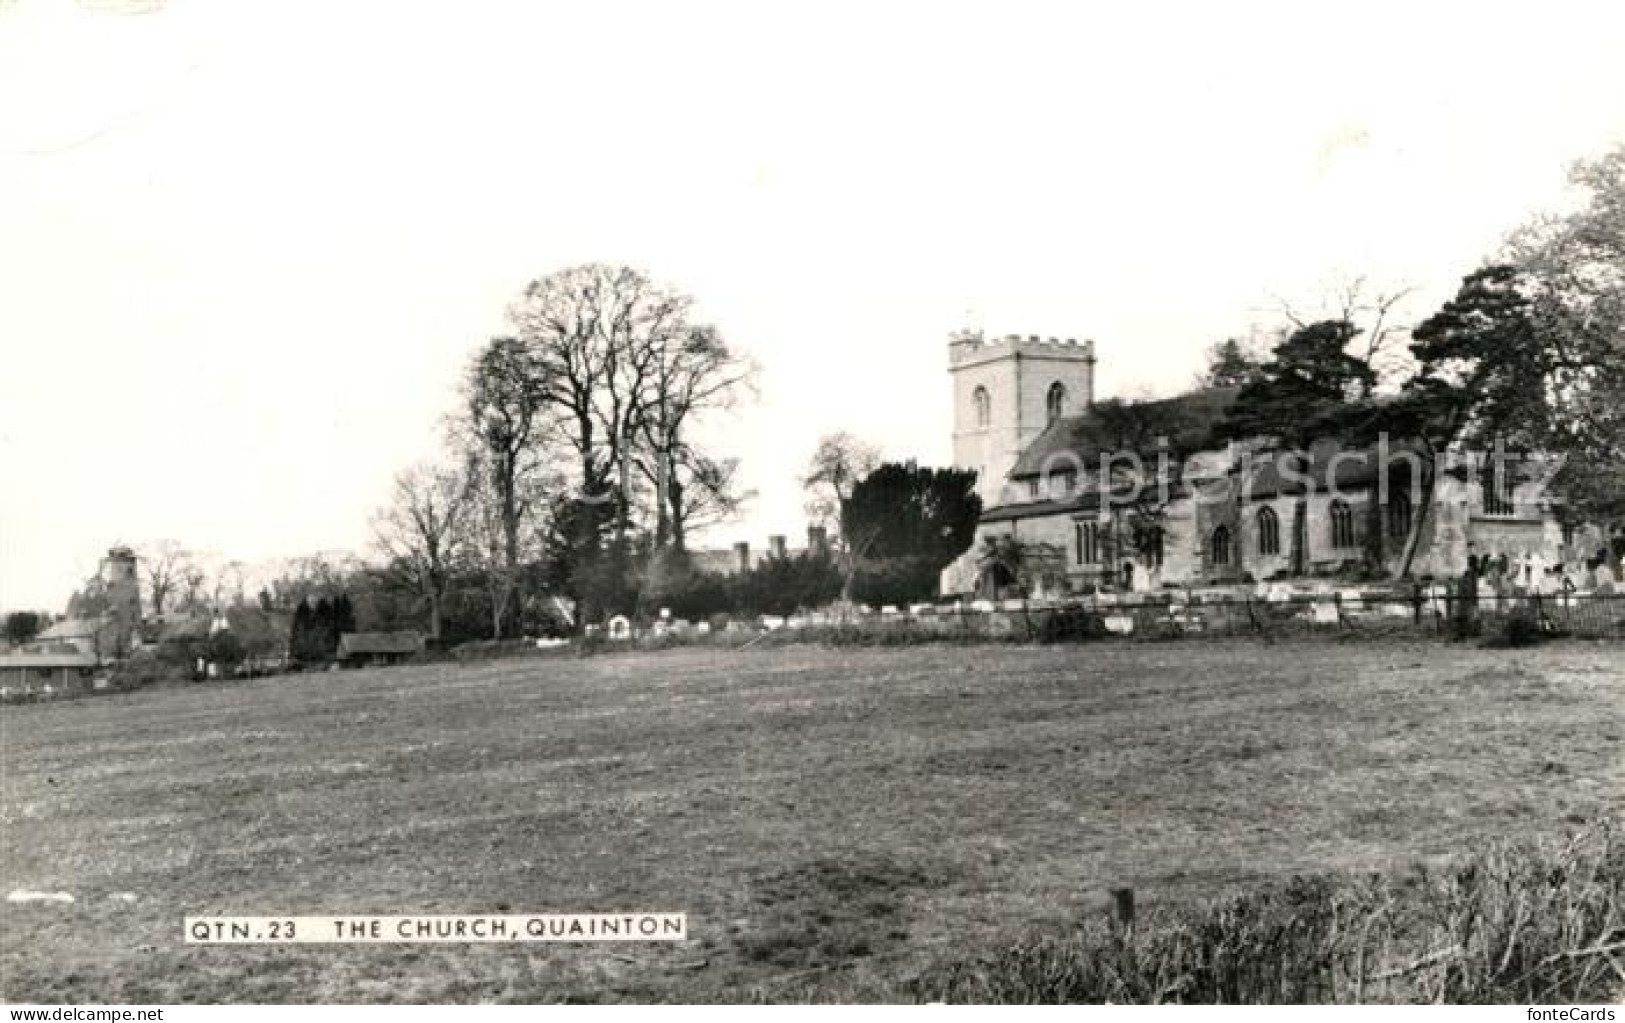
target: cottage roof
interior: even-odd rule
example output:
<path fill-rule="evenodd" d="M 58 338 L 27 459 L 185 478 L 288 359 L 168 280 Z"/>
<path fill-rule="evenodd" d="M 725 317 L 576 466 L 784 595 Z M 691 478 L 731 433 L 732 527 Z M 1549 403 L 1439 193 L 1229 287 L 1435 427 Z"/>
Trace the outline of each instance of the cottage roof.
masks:
<path fill-rule="evenodd" d="M 100 618 L 68 618 L 56 623 L 39 633 L 36 639 L 44 640 L 93 639 L 106 627 L 106 622 Z"/>
<path fill-rule="evenodd" d="M 95 668 L 98 662 L 94 654 L 68 649 L 36 652 L 24 651 L 0 654 L 0 670 L 11 668 Z"/>
<path fill-rule="evenodd" d="M 425 637 L 414 629 L 392 632 L 369 632 L 345 633 L 340 636 L 338 654 L 340 658 L 357 655 L 409 655 L 421 652 L 425 646 Z"/>

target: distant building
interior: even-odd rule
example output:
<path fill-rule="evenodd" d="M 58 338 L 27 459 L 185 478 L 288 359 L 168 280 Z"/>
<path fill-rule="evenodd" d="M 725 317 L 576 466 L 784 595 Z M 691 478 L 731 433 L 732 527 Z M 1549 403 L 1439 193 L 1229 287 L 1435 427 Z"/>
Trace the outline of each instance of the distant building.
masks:
<path fill-rule="evenodd" d="M 112 659 L 118 650 L 122 632 L 118 624 L 109 614 L 91 618 L 68 618 L 54 624 L 39 633 L 35 638 L 35 642 L 42 642 L 72 645 L 80 651 L 100 659 Z"/>
<path fill-rule="evenodd" d="M 727 548 L 696 549 L 689 552 L 690 561 L 696 570 L 718 575 L 735 575 L 754 569 L 770 558 L 796 558 L 808 553 L 828 554 L 830 546 L 827 531 L 823 526 L 807 526 L 805 546 L 790 547 L 785 535 L 770 535 L 764 548 L 755 548 L 747 541 L 740 541 Z"/>
<path fill-rule="evenodd" d="M 6 695 L 69 691 L 88 688 L 92 685 L 99 662 L 97 657 L 72 643 L 37 639 L 10 652 L 0 654 L 0 691 Z"/>
<path fill-rule="evenodd" d="M 56 626 L 56 637 L 90 640 L 97 656 L 104 660 L 123 659 L 138 641 L 142 620 L 137 556 L 130 547 L 119 545 L 110 549 L 100 563 L 98 571 L 69 602 L 67 619 Z M 65 629 L 75 630 L 70 634 Z"/>
<path fill-rule="evenodd" d="M 337 660 L 347 666 L 353 667 L 396 664 L 422 654 L 426 647 L 426 640 L 423 634 L 413 630 L 404 630 L 393 632 L 344 633 L 340 637 L 337 652 Z"/>

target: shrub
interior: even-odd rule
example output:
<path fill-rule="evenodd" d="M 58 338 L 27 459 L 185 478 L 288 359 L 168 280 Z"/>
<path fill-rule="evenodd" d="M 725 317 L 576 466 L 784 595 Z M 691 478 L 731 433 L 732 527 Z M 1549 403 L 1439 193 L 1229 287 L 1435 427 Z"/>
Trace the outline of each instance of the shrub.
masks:
<path fill-rule="evenodd" d="M 1034 638 L 1041 643 L 1075 642 L 1103 638 L 1109 635 L 1102 616 L 1095 612 L 1080 608 L 1062 608 L 1044 614 L 1038 624 Z"/>
<path fill-rule="evenodd" d="M 864 604 L 902 606 L 936 598 L 943 565 L 939 559 L 932 557 L 911 556 L 876 560 L 861 565 L 854 576 L 852 594 L 854 599 Z"/>
<path fill-rule="evenodd" d="M 1614 824 L 1604 822 L 1563 842 L 1523 846 L 1501 843 L 1446 870 L 1419 868 L 1396 878 L 1299 878 L 1241 897 L 1185 908 L 1154 911 L 1127 928 L 1102 918 L 1085 922 L 1073 934 L 1036 936 L 981 957 L 955 960 L 929 968 L 907 985 L 907 994 L 922 1000 L 985 1003 L 1320 1003 L 1324 1002 L 1599 1003 L 1619 997 L 1621 980 L 1612 956 L 1625 938 L 1625 846 Z"/>
<path fill-rule="evenodd" d="M 134 689 L 156 684 L 189 681 L 192 676 L 192 668 L 188 661 L 159 657 L 147 650 L 133 655 L 115 668 L 110 675 L 110 682 L 114 687 L 122 689 Z"/>
<path fill-rule="evenodd" d="M 1496 648 L 1519 648 L 1535 645 L 1547 638 L 1535 613 L 1527 607 L 1517 607 L 1497 621 L 1493 633 L 1482 642 L 1485 647 Z"/>

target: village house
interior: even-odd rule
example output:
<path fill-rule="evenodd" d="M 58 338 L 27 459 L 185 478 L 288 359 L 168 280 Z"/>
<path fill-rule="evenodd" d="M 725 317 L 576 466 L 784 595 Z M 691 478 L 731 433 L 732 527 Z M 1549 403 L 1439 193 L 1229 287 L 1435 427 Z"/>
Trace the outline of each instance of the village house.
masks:
<path fill-rule="evenodd" d="M 1169 399 L 1097 407 L 1093 390 L 1094 344 L 1014 335 L 990 339 L 968 332 L 951 336 L 949 367 L 954 389 L 954 462 L 977 471 L 984 507 L 972 548 L 943 573 L 943 594 L 1058 596 L 1107 590 L 1136 591 L 1294 579 L 1384 577 L 1399 570 L 1416 515 L 1423 460 L 1402 441 L 1359 451 L 1327 437 L 1303 453 L 1275 450 L 1262 439 L 1220 445 L 1211 438 L 1238 392 L 1228 389 L 1202 389 Z M 1414 577 L 1454 578 L 1478 557 L 1542 566 L 1574 565 L 1594 556 L 1605 540 L 1597 530 L 1565 526 L 1543 485 L 1541 460 L 1495 458 L 1485 453 L 1449 452 L 1440 470 L 1410 569 Z"/>
<path fill-rule="evenodd" d="M 750 571 L 769 559 L 797 558 L 804 554 L 827 555 L 830 549 L 827 531 L 824 526 L 812 525 L 807 527 L 805 547 L 789 547 L 786 535 L 771 535 L 765 548 L 755 548 L 747 541 L 736 541 L 731 548 L 698 549 L 689 552 L 690 562 L 697 571 L 726 576 L 740 574 Z"/>
<path fill-rule="evenodd" d="M 344 633 L 340 635 L 336 657 L 339 663 L 347 667 L 380 666 L 397 664 L 422 654 L 426 648 L 426 637 L 413 629 L 393 632 L 374 632 Z"/>
<path fill-rule="evenodd" d="M 70 642 L 37 640 L 0 654 L 0 693 L 6 696 L 81 690 L 92 687 L 99 664 L 98 657 Z"/>

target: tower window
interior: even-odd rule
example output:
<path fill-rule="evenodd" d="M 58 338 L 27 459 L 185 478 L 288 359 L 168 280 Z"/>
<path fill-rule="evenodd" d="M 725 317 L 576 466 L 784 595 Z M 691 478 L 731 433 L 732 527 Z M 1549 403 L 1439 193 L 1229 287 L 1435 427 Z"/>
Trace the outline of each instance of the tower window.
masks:
<path fill-rule="evenodd" d="M 1260 509 L 1257 515 L 1257 541 L 1258 553 L 1263 556 L 1278 555 L 1280 550 L 1280 534 L 1278 517 L 1273 509 L 1266 507 Z"/>
<path fill-rule="evenodd" d="M 985 428 L 990 425 L 991 415 L 991 397 L 986 387 L 978 386 L 973 393 L 973 402 L 976 427 Z"/>
<path fill-rule="evenodd" d="M 1212 565 L 1217 566 L 1229 565 L 1231 558 L 1231 537 L 1230 530 L 1225 526 L 1219 526 L 1212 533 L 1210 539 L 1210 558 Z"/>
<path fill-rule="evenodd" d="M 1063 384 L 1057 381 L 1049 387 L 1046 397 L 1047 422 L 1052 423 L 1062 415 L 1064 411 L 1066 396 L 1066 389 Z"/>

